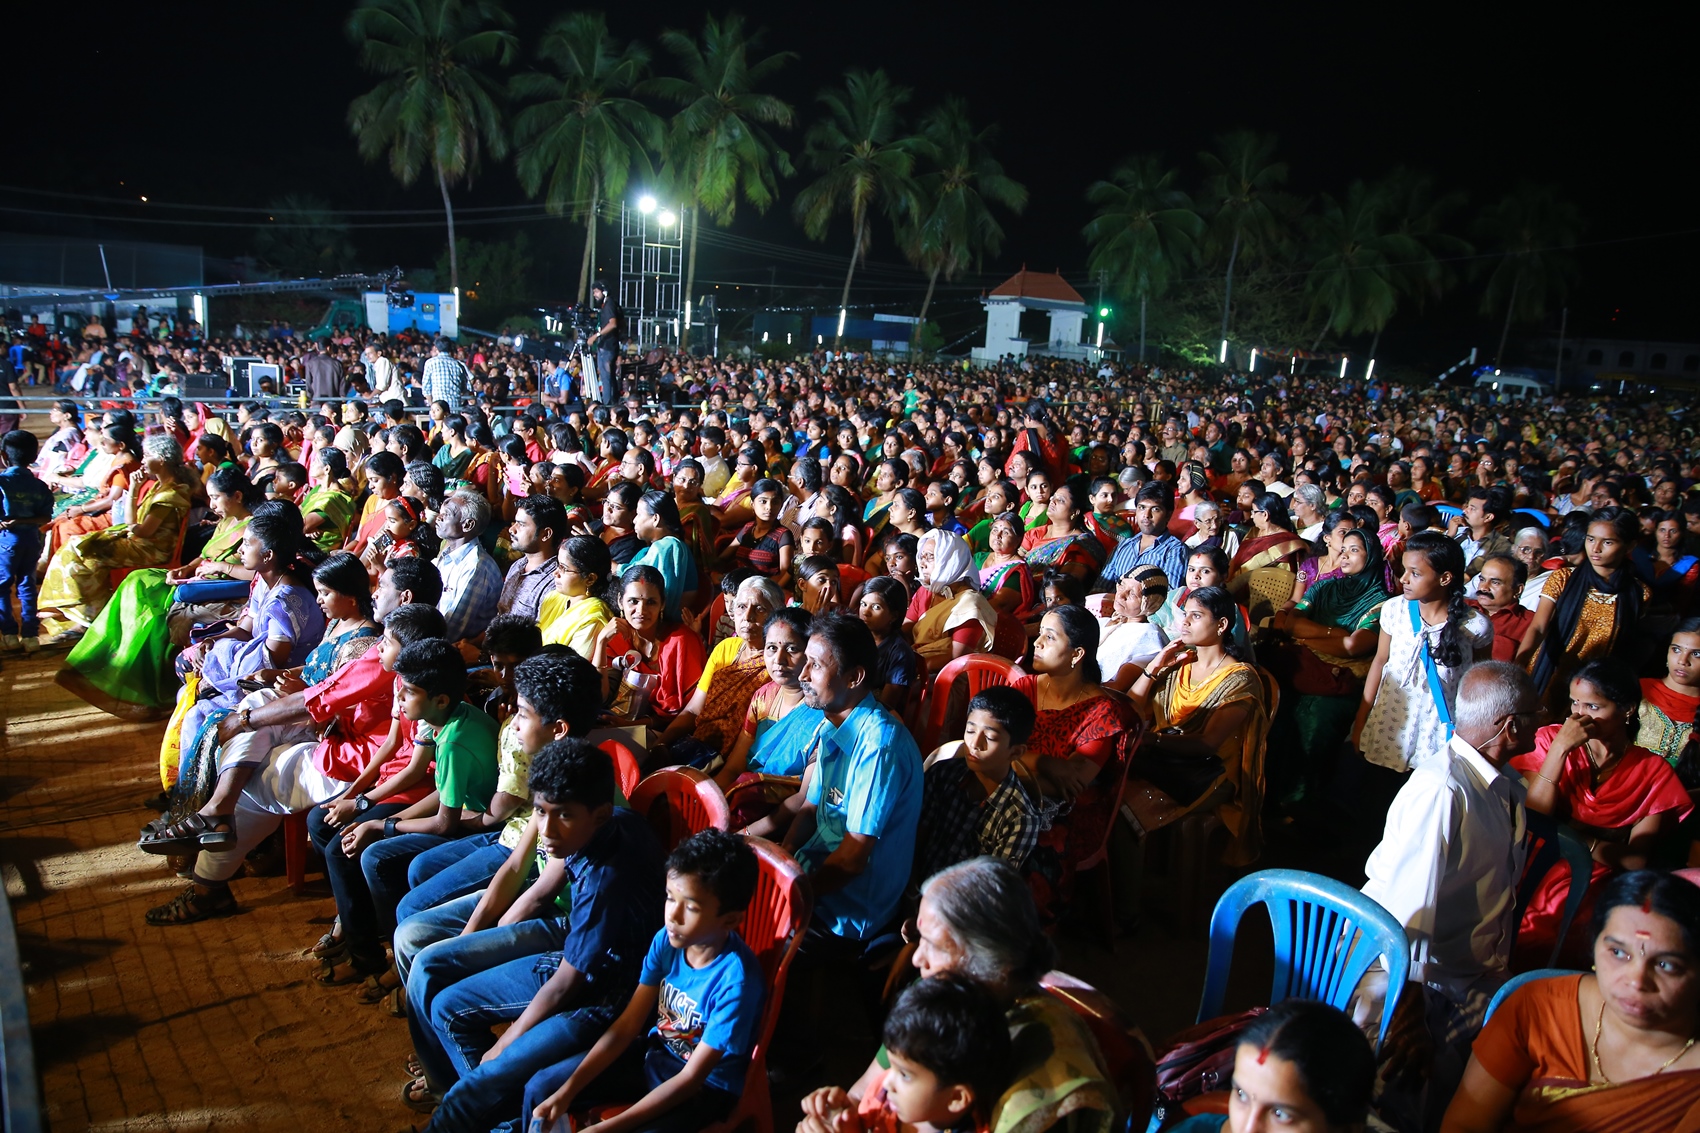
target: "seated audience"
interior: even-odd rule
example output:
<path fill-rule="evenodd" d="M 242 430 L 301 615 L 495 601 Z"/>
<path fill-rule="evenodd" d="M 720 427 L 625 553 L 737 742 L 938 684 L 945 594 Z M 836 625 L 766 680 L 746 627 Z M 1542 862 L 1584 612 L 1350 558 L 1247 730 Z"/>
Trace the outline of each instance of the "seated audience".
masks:
<path fill-rule="evenodd" d="M 919 837 L 913 874 L 920 880 L 969 858 L 988 856 L 1004 860 L 1021 869 L 1046 823 L 1038 799 L 1038 786 L 1023 779 L 1019 763 L 1036 720 L 1032 701 L 1014 688 L 999 686 L 983 690 L 970 700 L 962 742 L 949 746 L 925 773 Z"/>

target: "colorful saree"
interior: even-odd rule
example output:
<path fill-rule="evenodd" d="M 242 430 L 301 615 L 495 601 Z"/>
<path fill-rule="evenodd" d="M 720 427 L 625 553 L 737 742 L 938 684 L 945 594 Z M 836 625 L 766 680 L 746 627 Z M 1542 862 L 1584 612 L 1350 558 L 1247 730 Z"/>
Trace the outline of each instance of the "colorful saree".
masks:
<path fill-rule="evenodd" d="M 1636 735 L 1637 743 L 1661 756 L 1674 767 L 1686 745 L 1693 730 L 1696 712 L 1700 710 L 1700 697 L 1687 696 L 1671 689 L 1660 678 L 1643 678 L 1640 682 L 1642 697 L 1639 713 L 1639 729 Z"/>
<path fill-rule="evenodd" d="M 965 584 L 961 592 L 946 598 L 937 598 L 913 627 L 915 651 L 926 660 L 930 671 L 937 672 L 951 659 L 952 630 L 971 622 L 977 622 L 983 631 L 983 640 L 973 652 L 990 652 L 996 633 L 998 618 L 997 612 L 980 592 Z"/>
<path fill-rule="evenodd" d="M 595 640 L 604 625 L 614 617 L 614 611 L 600 598 L 587 595 L 574 602 L 556 591 L 545 595 L 539 609 L 538 621 L 545 645 L 560 644 L 568 646 L 587 660 L 593 656 Z"/>
<path fill-rule="evenodd" d="M 703 709 L 697 718 L 693 730 L 695 740 L 713 746 L 722 756 L 729 752 L 739 732 L 755 691 L 768 681 L 763 652 L 744 644 L 732 662 L 716 667 L 710 676 Z"/>
<path fill-rule="evenodd" d="M 58 633 L 74 626 L 89 628 L 113 595 L 111 576 L 113 570 L 166 565 L 174 556 L 191 501 L 190 487 L 180 483 L 165 485 L 156 481 L 139 498 L 133 523 L 116 524 L 93 534 L 73 537 L 53 557 L 38 599 L 46 632 Z M 158 513 L 163 519 L 148 537 L 132 537 L 132 533 Z"/>
<path fill-rule="evenodd" d="M 132 571 L 119 586 L 117 592 L 69 654 L 65 663 L 103 692 L 121 702 L 146 708 L 159 708 L 173 703 L 178 683 L 170 661 L 176 649 L 167 626 L 177 584 L 166 581 L 166 570 L 150 568 Z M 203 561 L 234 563 L 239 559 L 241 538 L 249 517 L 221 520 L 202 552 Z"/>
<path fill-rule="evenodd" d="M 1660 813 L 1673 812 L 1680 822 L 1693 809 L 1689 794 L 1663 757 L 1633 744 L 1601 782 L 1595 783 L 1592 763 L 1585 746 L 1568 752 L 1557 777 L 1557 790 L 1569 808 L 1568 822 L 1602 831 L 1626 834 L 1639 822 Z M 1549 871 L 1525 909 L 1514 947 L 1513 971 L 1544 966 L 1549 958 L 1571 884 L 1568 863 L 1560 861 Z M 1612 873 L 1611 868 L 1595 860 L 1589 887 L 1576 914 L 1560 955 L 1560 966 L 1585 967 L 1592 950 L 1587 932 L 1597 894 Z M 1560 725 L 1549 725 L 1537 730 L 1533 752 L 1511 758 L 1511 766 L 1528 777 L 1540 772 Z"/>
<path fill-rule="evenodd" d="M 1267 567 L 1286 566 L 1295 570 L 1301 558 L 1310 552 L 1308 546 L 1291 531 L 1277 531 L 1267 536 L 1249 536 L 1242 541 L 1239 548 L 1230 561 L 1234 572 L 1249 571 Z"/>
<path fill-rule="evenodd" d="M 349 527 L 355 515 L 354 501 L 347 493 L 335 488 L 316 487 L 309 490 L 303 498 L 300 508 L 303 518 L 313 515 L 320 515 L 325 523 L 309 537 L 319 551 L 329 552 L 340 548 L 345 541 Z"/>
<path fill-rule="evenodd" d="M 1084 566 L 1094 574 L 1101 570 L 1107 558 L 1107 553 L 1102 543 L 1093 535 L 1082 531 L 1055 538 L 1048 537 L 1043 528 L 1027 533 L 1023 541 L 1023 554 L 1031 567 L 1055 567 Z"/>
<path fill-rule="evenodd" d="M 1228 865 L 1246 865 L 1255 860 L 1261 849 L 1260 815 L 1265 784 L 1263 757 L 1268 722 L 1262 681 L 1254 668 L 1243 663 L 1230 661 L 1220 666 L 1208 680 L 1196 684 L 1192 682 L 1193 662 L 1170 671 L 1153 696 L 1153 729 L 1178 728 L 1183 736 L 1201 736 L 1213 711 L 1245 701 L 1251 713 L 1246 723 L 1215 752 L 1224 765 L 1227 780 L 1234 788 L 1234 796 L 1217 808 L 1217 814 L 1234 839 L 1223 857 Z"/>

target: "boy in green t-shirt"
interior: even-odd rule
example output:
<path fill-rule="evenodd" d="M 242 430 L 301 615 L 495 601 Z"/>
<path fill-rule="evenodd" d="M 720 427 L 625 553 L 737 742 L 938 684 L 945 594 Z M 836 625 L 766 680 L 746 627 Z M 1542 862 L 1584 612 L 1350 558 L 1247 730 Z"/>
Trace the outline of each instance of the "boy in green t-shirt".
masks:
<path fill-rule="evenodd" d="M 477 830 L 476 816 L 487 810 L 497 785 L 497 724 L 489 715 L 463 701 L 466 678 L 463 658 L 453 646 L 439 638 L 408 644 L 396 660 L 397 698 L 403 715 L 416 726 L 414 746 L 434 750 L 436 791 L 392 818 L 350 826 L 343 839 L 344 853 L 359 860 L 371 897 L 370 903 L 349 902 L 353 916 L 344 915 L 343 931 L 350 965 L 321 972 L 321 982 L 342 983 L 383 971 L 382 940 L 394 932 L 396 907 L 407 891 L 407 868 L 421 852 Z"/>

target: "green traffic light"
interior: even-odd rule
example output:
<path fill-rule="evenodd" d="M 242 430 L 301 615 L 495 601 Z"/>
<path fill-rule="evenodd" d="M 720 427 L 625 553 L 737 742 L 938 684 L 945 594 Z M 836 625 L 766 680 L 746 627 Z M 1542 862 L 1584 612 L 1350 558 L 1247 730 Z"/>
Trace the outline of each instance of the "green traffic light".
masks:
<path fill-rule="evenodd" d="M 1100 318 L 1107 318 L 1110 314 L 1110 309 L 1107 307 L 1101 307 L 1098 313 Z"/>

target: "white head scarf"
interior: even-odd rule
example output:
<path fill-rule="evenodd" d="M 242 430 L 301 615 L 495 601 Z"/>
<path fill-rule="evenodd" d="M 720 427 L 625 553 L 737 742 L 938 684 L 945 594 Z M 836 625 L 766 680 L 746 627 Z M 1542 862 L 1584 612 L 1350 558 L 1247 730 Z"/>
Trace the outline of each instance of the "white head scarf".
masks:
<path fill-rule="evenodd" d="M 921 557 L 920 552 L 932 547 L 933 561 L 930 575 L 922 577 L 921 581 L 935 592 L 945 586 L 956 586 L 970 580 L 974 568 L 972 554 L 966 541 L 962 536 L 940 529 L 931 529 L 921 535 L 918 541 L 917 562 Z"/>

